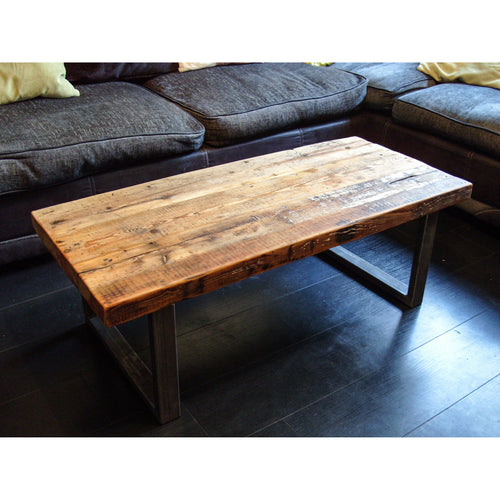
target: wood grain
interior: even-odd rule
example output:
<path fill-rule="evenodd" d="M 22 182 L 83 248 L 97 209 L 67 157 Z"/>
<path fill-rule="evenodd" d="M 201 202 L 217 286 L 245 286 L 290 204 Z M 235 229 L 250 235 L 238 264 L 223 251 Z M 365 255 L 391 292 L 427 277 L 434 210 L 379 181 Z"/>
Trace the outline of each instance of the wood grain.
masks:
<path fill-rule="evenodd" d="M 108 326 L 119 324 L 187 298 L 205 293 L 291 261 L 315 254 L 342 243 L 368 235 L 442 209 L 470 197 L 471 184 L 395 152 L 356 137 L 317 144 L 221 165 L 75 201 L 33 212 L 32 217 L 36 231 L 98 316 Z"/>

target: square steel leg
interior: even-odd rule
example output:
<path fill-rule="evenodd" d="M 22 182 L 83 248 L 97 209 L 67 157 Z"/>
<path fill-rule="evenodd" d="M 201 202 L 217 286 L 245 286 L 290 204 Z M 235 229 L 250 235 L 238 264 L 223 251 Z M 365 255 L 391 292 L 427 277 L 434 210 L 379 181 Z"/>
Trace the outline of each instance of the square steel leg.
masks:
<path fill-rule="evenodd" d="M 421 304 L 431 257 L 438 216 L 437 212 L 421 218 L 420 225 L 412 266 L 410 278 L 408 286 L 355 254 L 341 247 L 334 247 L 323 254 L 326 259 L 364 285 L 383 295 L 400 302 L 411 308 L 415 307 Z"/>
<path fill-rule="evenodd" d="M 93 329 L 104 343 L 123 371 L 150 408 L 160 423 L 165 423 L 180 417 L 180 405 L 175 321 L 175 305 L 170 305 L 158 311 L 148 315 L 148 323 L 151 354 L 151 370 L 142 360 L 123 336 L 117 327 L 106 327 L 93 313 L 84 300 L 82 300 L 87 324 Z"/>

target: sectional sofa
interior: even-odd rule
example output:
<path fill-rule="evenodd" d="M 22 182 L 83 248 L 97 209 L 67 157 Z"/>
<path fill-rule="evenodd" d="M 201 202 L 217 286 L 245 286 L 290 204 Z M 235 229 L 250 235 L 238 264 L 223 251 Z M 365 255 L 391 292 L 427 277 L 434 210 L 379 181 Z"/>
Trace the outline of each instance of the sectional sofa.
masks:
<path fill-rule="evenodd" d="M 474 183 L 472 205 L 464 207 L 489 223 L 500 226 L 500 90 L 461 83 L 439 83 L 417 69 L 418 63 L 335 63 L 325 67 L 299 63 L 268 63 L 222 64 L 186 71 L 176 63 L 65 63 L 66 78 L 81 95 L 62 99 L 41 97 L 0 105 L 0 266 L 46 252 L 31 226 L 30 213 L 35 209 L 163 177 L 227 162 L 332 139 L 357 135 L 409 155 Z"/>

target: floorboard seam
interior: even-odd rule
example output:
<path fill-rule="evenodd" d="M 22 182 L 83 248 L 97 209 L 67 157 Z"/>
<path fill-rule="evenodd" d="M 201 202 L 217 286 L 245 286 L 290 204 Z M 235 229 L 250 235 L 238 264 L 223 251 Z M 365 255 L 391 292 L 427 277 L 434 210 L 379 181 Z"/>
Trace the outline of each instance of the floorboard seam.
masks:
<path fill-rule="evenodd" d="M 185 404 L 183 404 L 183 410 L 185 410 L 190 416 L 193 420 L 201 429 L 204 433 L 205 433 L 206 437 L 212 437 L 205 427 L 199 422 L 199 421 L 193 414 Z"/>
<path fill-rule="evenodd" d="M 490 308 L 488 307 L 464 320 L 438 335 L 411 349 L 400 356 L 398 358 L 405 355 L 415 351 L 416 350 L 441 337 L 442 336 L 447 334 L 466 323 L 479 316 L 490 310 Z"/>
<path fill-rule="evenodd" d="M 227 320 L 234 317 L 238 315 L 261 307 L 261 305 L 259 304 L 237 311 L 234 313 L 209 323 L 205 323 L 205 324 L 199 327 L 189 330 L 177 335 L 177 337 L 181 337 L 207 328 Z M 342 272 L 336 269 L 337 273 L 328 277 L 306 286 L 301 288 L 279 296 L 279 297 L 272 299 L 266 303 L 273 303 L 292 295 L 299 293 L 310 288 L 321 284 L 331 279 Z"/>
<path fill-rule="evenodd" d="M 313 339 L 318 336 L 324 334 L 333 328 L 337 328 L 349 320 L 346 320 L 342 322 L 329 327 L 303 339 L 299 340 L 277 350 L 264 355 L 255 360 L 250 361 L 246 364 L 239 367 L 216 376 L 207 381 L 203 384 L 198 384 L 193 387 L 184 389 L 184 394 L 188 396 L 198 389 L 208 386 L 227 377 L 238 373 L 242 373 L 253 366 L 255 366 L 287 350 L 298 346 Z M 277 420 L 284 419 L 333 394 L 348 387 L 354 383 L 358 382 L 365 378 L 373 375 L 384 368 L 381 367 L 368 373 L 362 377 L 350 383 L 327 394 L 307 405 Z M 489 310 L 488 308 L 480 312 L 461 322 L 444 332 L 416 347 L 397 356 L 398 359 L 418 349 L 432 341 L 450 332 L 479 315 Z"/>
<path fill-rule="evenodd" d="M 27 396 L 30 396 L 37 393 L 41 393 L 41 389 L 34 389 L 36 390 L 29 391 L 20 395 L 11 398 L 5 401 L 0 404 L 0 416 L 2 413 L 2 409 L 6 406 L 14 402 Z"/>
<path fill-rule="evenodd" d="M 5 348 L 0 348 L 0 356 L 14 350 L 24 348 L 28 346 L 36 346 L 41 343 L 46 342 L 52 339 L 57 338 L 51 333 L 47 333 L 47 334 L 36 339 L 32 339 L 22 343 L 9 346 Z M 68 332 L 64 332 L 57 336 L 64 336 L 68 335 Z M 78 326 L 83 326 L 83 321 L 81 325 Z"/>
<path fill-rule="evenodd" d="M 287 424 L 295 433 L 295 430 L 286 420 L 295 414 L 310 407 L 315 404 L 339 392 L 347 389 L 354 384 L 374 375 L 384 369 L 382 365 L 381 367 L 368 373 L 344 386 L 340 387 L 333 391 L 298 409 L 278 419 L 274 422 L 265 426 L 261 430 L 266 428 L 280 421 L 282 421 Z M 434 340 L 454 330 L 465 323 L 489 310 L 490 309 L 486 309 L 472 316 L 466 320 L 458 324 L 439 335 L 415 348 L 408 351 L 396 357 L 397 360 L 407 355 Z M 296 343 L 298 344 L 314 337 L 315 336 L 327 331 L 328 329 Z M 492 381 L 496 376 L 491 379 Z M 485 384 L 489 382 L 488 380 Z M 289 348 L 287 347 L 283 349 Z M 478 388 L 474 390 L 480 389 Z"/>
<path fill-rule="evenodd" d="M 290 431 L 296 434 L 295 430 L 293 429 L 291 425 L 282 418 L 281 418 L 253 432 L 246 437 L 253 437 L 258 433 L 280 422 L 281 422 L 287 427 L 291 430 Z"/>
<path fill-rule="evenodd" d="M 0 313 L 1 313 L 9 309 L 27 304 L 31 302 L 39 300 L 55 294 L 74 288 L 74 285 L 68 285 L 68 286 L 51 291 L 38 296 L 33 297 L 4 307 L 0 308 Z"/>
<path fill-rule="evenodd" d="M 402 436 L 403 437 L 407 437 L 414 432 L 426 424 L 456 405 L 473 394 L 480 389 L 494 380 L 500 377 L 500 373 L 499 373 L 480 385 L 475 389 L 469 393 L 459 399 L 447 407 L 437 413 L 419 425 Z"/>
<path fill-rule="evenodd" d="M 302 339 L 294 342 L 271 352 L 265 354 L 258 358 L 236 368 L 230 370 L 214 377 L 201 384 L 197 383 L 195 387 L 185 388 L 183 392 L 188 396 L 195 390 L 206 387 L 217 381 L 236 374 L 242 373 L 250 368 L 259 364 L 287 350 L 298 346 L 303 343 L 307 342 L 316 337 L 325 333 L 333 328 L 337 328 L 349 320 L 345 320 L 340 323 L 336 324 Z"/>

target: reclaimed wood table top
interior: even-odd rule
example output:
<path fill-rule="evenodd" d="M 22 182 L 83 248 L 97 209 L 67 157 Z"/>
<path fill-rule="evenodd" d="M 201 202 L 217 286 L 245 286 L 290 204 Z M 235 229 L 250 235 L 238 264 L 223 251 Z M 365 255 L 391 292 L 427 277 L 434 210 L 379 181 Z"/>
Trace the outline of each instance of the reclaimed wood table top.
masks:
<path fill-rule="evenodd" d="M 340 244 L 392 227 L 453 205 L 471 196 L 471 184 L 398 153 L 356 137 L 350 137 L 229 163 L 93 196 L 32 212 L 33 225 L 42 240 L 99 318 L 108 326 L 116 325 L 155 311 L 167 305 L 208 292 L 286 263 L 321 252 Z"/>

